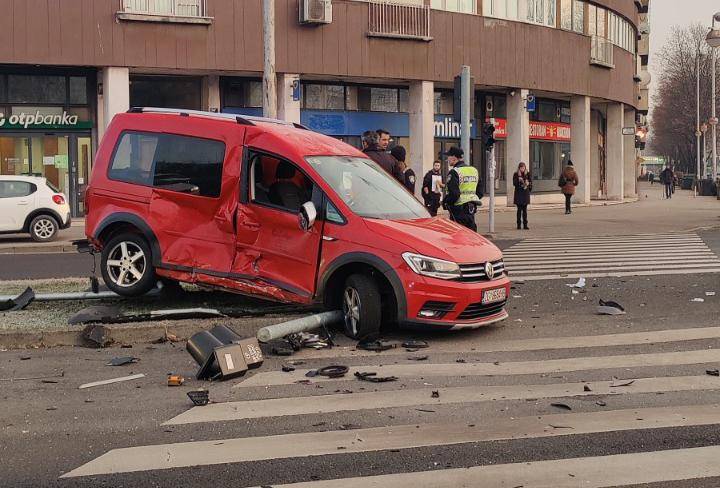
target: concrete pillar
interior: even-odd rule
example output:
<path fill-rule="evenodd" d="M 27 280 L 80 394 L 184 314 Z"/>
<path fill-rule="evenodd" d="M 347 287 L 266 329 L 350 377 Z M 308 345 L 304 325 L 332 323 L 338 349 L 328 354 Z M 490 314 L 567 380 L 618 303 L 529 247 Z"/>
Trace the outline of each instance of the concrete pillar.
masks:
<path fill-rule="evenodd" d="M 637 176 L 636 172 L 637 166 L 636 162 L 635 137 L 634 135 L 623 136 L 624 148 L 624 196 L 633 198 L 637 196 Z M 628 127 L 635 127 L 635 111 L 630 107 L 626 107 L 624 114 L 624 125 Z"/>
<path fill-rule="evenodd" d="M 220 83 L 220 77 L 216 75 L 209 75 L 204 77 L 203 76 L 202 85 L 202 109 L 206 111 L 215 112 L 221 112 L 221 106 Z"/>
<path fill-rule="evenodd" d="M 409 89 L 409 146 L 408 163 L 415 173 L 417 180 L 421 182 L 426 172 L 432 169 L 434 158 L 434 84 L 430 81 L 411 82 Z M 416 184 L 416 195 L 421 198 L 421 184 Z"/>
<path fill-rule="evenodd" d="M 591 175 L 591 121 L 590 98 L 586 96 L 574 96 L 571 100 L 571 157 L 579 180 L 574 199 L 579 203 L 590 203 L 591 193 L 590 187 Z"/>
<path fill-rule="evenodd" d="M 600 144 L 599 140 L 600 134 L 600 114 L 595 110 L 593 110 L 591 105 L 591 110 L 590 115 L 591 119 L 590 126 L 590 162 L 591 166 L 590 171 L 591 176 L 590 183 L 590 194 L 591 198 L 600 198 L 602 187 L 600 165 Z"/>
<path fill-rule="evenodd" d="M 529 93 L 526 89 L 516 89 L 513 94 L 507 94 L 507 118 L 506 161 L 506 183 L 507 205 L 512 206 L 514 195 L 514 189 L 512 181 L 512 176 L 520 162 L 525 162 L 528 168 L 532 171 L 529 150 L 529 114 L 526 109 L 526 99 Z"/>
<path fill-rule="evenodd" d="M 99 122 L 98 128 L 99 138 L 103 135 L 105 130 L 110 123 L 112 119 L 116 114 L 126 112 L 130 107 L 130 94 L 129 69 L 121 67 L 107 67 L 102 70 L 102 105 L 99 105 L 99 111 L 102 110 L 101 123 Z"/>
<path fill-rule="evenodd" d="M 609 103 L 607 110 L 607 141 L 606 148 L 607 160 L 606 164 L 608 200 L 623 200 L 624 194 L 624 146 L 623 142 L 622 129 L 624 125 L 624 105 L 621 103 Z"/>
<path fill-rule="evenodd" d="M 295 74 L 279 74 L 277 83 L 278 97 L 278 118 L 290 122 L 301 123 L 300 100 L 293 100 L 293 85 L 296 80 L 299 84 L 299 75 Z"/>

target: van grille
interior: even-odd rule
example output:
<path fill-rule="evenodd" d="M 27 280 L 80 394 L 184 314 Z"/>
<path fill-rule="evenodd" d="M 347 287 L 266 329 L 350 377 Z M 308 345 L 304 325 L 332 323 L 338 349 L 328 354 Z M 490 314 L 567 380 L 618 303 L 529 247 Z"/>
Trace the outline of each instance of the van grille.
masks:
<path fill-rule="evenodd" d="M 480 263 L 476 264 L 460 264 L 461 277 L 457 280 L 463 282 L 473 282 L 488 281 L 489 279 L 485 272 L 485 263 Z M 492 262 L 494 273 L 493 279 L 501 278 L 505 272 L 505 268 L 504 261 L 501 259 Z"/>

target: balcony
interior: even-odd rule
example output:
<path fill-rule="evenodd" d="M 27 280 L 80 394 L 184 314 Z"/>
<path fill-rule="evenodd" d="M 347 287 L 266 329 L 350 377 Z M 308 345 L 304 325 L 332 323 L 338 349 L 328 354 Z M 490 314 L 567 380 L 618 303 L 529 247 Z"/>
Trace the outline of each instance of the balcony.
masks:
<path fill-rule="evenodd" d="M 170 23 L 201 24 L 207 25 L 212 23 L 212 18 L 207 15 L 207 9 L 206 0 L 121 0 L 120 11 L 117 12 L 117 19 L 127 21 L 161 22 Z"/>
<path fill-rule="evenodd" d="M 590 64 L 596 65 L 608 68 L 614 68 L 614 47 L 612 42 L 608 39 L 597 36 L 592 36 L 591 45 Z"/>
<path fill-rule="evenodd" d="M 416 5 L 378 0 L 370 0 L 368 4 L 369 10 L 368 36 L 373 37 L 396 38 L 401 39 L 418 40 L 428 42 L 432 40 L 430 33 L 430 23 L 431 7 L 427 5 Z"/>

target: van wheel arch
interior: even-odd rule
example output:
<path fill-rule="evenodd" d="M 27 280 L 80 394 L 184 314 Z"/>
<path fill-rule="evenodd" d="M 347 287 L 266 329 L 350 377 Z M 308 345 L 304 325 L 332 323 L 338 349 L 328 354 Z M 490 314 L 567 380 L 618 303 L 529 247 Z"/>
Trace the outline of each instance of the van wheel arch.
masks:
<path fill-rule="evenodd" d="M 150 247 L 151 252 L 152 264 L 157 267 L 161 262 L 162 256 L 158 241 L 154 233 L 148 224 L 139 217 L 133 214 L 125 213 L 118 213 L 107 216 L 97 228 L 94 238 L 103 246 L 116 236 L 122 233 L 135 233 L 143 236 Z"/>
<path fill-rule="evenodd" d="M 354 274 L 360 274 L 368 276 L 374 280 L 378 287 L 382 298 L 382 315 L 384 324 L 396 323 L 405 318 L 406 312 L 406 302 L 404 290 L 402 283 L 396 273 L 386 262 L 375 256 L 363 253 L 353 253 L 339 257 L 330 265 L 320 284 L 318 297 L 322 299 L 325 307 L 332 310 L 342 308 L 342 298 L 345 281 Z"/>

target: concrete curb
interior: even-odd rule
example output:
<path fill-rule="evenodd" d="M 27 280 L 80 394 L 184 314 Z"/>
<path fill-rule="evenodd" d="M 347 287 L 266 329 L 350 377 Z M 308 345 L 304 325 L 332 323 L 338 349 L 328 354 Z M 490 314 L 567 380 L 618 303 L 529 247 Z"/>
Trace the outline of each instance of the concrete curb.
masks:
<path fill-rule="evenodd" d="M 188 320 L 155 322 L 151 323 L 110 324 L 104 325 L 108 330 L 114 345 L 125 344 L 148 344 L 163 338 L 168 334 L 172 334 L 183 342 L 198 331 L 209 329 L 221 323 L 229 326 L 243 337 L 255 337 L 257 330 L 264 326 L 282 322 L 288 320 L 288 316 L 280 315 L 266 316 L 237 319 Z M 76 346 L 95 347 L 82 338 L 83 325 L 64 329 L 50 330 L 20 330 L 0 331 L 0 349 L 19 349 L 67 346 Z"/>
<path fill-rule="evenodd" d="M 40 254 L 63 253 L 76 253 L 77 251 L 74 245 L 67 243 L 63 243 L 59 244 L 48 245 L 12 246 L 0 246 L 0 255 L 23 254 Z"/>

